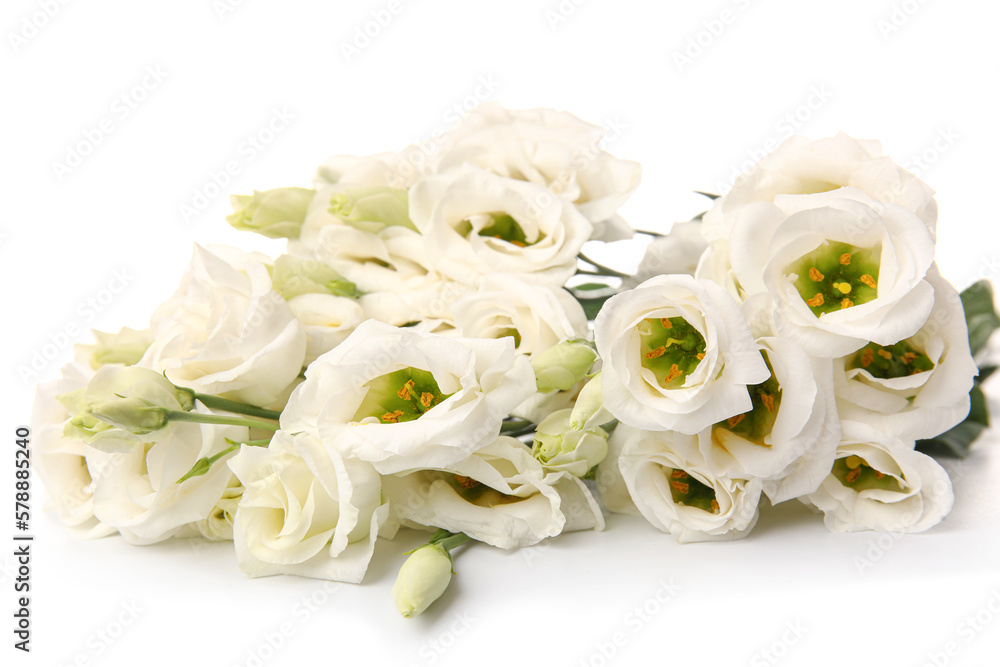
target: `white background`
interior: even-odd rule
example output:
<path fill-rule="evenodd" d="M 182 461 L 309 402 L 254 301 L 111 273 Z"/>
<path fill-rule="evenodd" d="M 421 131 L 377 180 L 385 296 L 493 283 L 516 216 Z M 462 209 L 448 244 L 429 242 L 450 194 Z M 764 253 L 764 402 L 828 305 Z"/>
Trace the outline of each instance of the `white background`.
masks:
<path fill-rule="evenodd" d="M 997 273 L 1000 227 L 996 223 L 999 5 L 986 1 L 847 0 L 831 4 L 784 0 L 489 2 L 197 0 L 165 2 L 6 0 L 0 17 L 2 73 L 0 263 L 5 291 L 2 498 L 11 498 L 13 427 L 27 422 L 34 384 L 53 377 L 89 328 L 143 327 L 153 309 L 175 286 L 195 242 L 230 242 L 273 252 L 281 245 L 228 229 L 226 193 L 308 183 L 315 166 L 330 154 L 393 151 L 449 126 L 474 99 L 498 99 L 510 107 L 552 106 L 613 127 L 609 151 L 644 164 L 644 183 L 623 213 L 637 226 L 662 230 L 705 205 L 691 190 L 723 191 L 741 168 L 795 130 L 816 138 L 839 132 L 882 140 L 885 151 L 933 185 L 940 203 L 939 258 L 943 273 L 960 287 Z M 607 532 L 572 534 L 517 554 L 477 545 L 455 559 L 458 575 L 441 603 L 419 620 L 403 621 L 392 608 L 389 589 L 412 534 L 380 547 L 364 585 L 331 587 L 296 578 L 246 579 L 237 571 L 231 547 L 180 542 L 133 549 L 117 539 L 76 542 L 40 510 L 42 488 L 35 486 L 32 655 L 12 651 L 11 549 L 0 558 L 5 664 L 350 664 L 602 664 L 835 665 L 993 665 L 1000 646 L 1000 580 L 1000 456 L 994 431 L 965 463 L 949 464 L 958 490 L 954 513 L 944 524 L 921 536 L 833 535 L 799 505 L 767 511 L 751 537 L 738 543 L 681 546 L 636 518 L 610 517 Z M 602 254 L 625 267 L 638 253 L 626 246 Z M 376 36 L 351 44 L 374 15 L 383 16 Z M 212 184 L 229 161 L 240 170 L 221 191 Z M 262 133 L 277 112 L 293 118 L 277 134 Z M 662 585 L 670 580 L 680 588 L 668 602 Z M 965 618 L 978 614 L 987 623 L 977 632 Z M 76 167 L 70 152 L 87 153 Z"/>

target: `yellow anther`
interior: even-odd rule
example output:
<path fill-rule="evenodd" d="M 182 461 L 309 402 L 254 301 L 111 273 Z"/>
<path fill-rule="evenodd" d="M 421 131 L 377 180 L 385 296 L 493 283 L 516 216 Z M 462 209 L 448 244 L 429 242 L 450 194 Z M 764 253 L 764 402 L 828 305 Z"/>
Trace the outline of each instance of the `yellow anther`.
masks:
<path fill-rule="evenodd" d="M 879 349 L 877 352 L 878 355 L 884 359 L 889 360 L 893 359 L 892 358 L 892 354 L 884 349 Z"/>
<path fill-rule="evenodd" d="M 811 267 L 809 270 L 809 275 L 812 280 L 816 282 L 822 281 L 826 277 L 815 267 Z"/>
<path fill-rule="evenodd" d="M 852 257 L 851 253 L 845 253 L 840 256 L 839 261 L 841 265 L 850 265 Z"/>
<path fill-rule="evenodd" d="M 411 399 L 411 394 L 412 390 L 415 385 L 414 381 L 412 379 L 407 381 L 397 393 L 400 399 L 407 400 Z"/>
<path fill-rule="evenodd" d="M 660 325 L 665 329 L 672 329 L 673 326 L 669 318 L 661 318 L 660 321 Z"/>
<path fill-rule="evenodd" d="M 817 293 L 815 296 L 805 302 L 811 307 L 816 307 L 824 305 L 824 298 L 821 293 Z"/>
<path fill-rule="evenodd" d="M 703 352 L 701 352 L 697 354 L 696 357 L 699 361 L 704 359 L 705 355 L 705 353 Z"/>
<path fill-rule="evenodd" d="M 431 407 L 434 397 L 432 393 L 428 392 L 423 392 L 420 397 L 420 402 L 423 407 L 427 408 Z"/>
<path fill-rule="evenodd" d="M 872 289 L 877 289 L 877 284 L 873 277 L 869 274 L 865 274 L 860 277 L 860 282 Z"/>
<path fill-rule="evenodd" d="M 775 403 L 775 396 L 768 394 L 761 394 L 761 400 L 763 404 L 769 413 L 774 413 Z"/>
<path fill-rule="evenodd" d="M 380 418 L 383 423 L 398 423 L 398 418 L 404 413 L 400 410 L 394 410 L 396 411 L 384 413 Z"/>
<path fill-rule="evenodd" d="M 677 479 L 681 480 L 688 479 L 689 476 L 687 472 L 683 470 L 678 470 L 676 469 L 671 471 L 670 477 L 673 479 Z"/>
<path fill-rule="evenodd" d="M 716 499 L 713 498 L 710 503 L 711 509 L 712 507 L 713 512 L 719 512 L 720 508 L 719 504 Z"/>
<path fill-rule="evenodd" d="M 682 494 L 689 494 L 689 484 L 683 482 L 677 481 L 671 481 L 670 486 L 677 491 Z"/>
<path fill-rule="evenodd" d="M 652 359 L 657 358 L 665 354 L 666 349 L 665 346 L 660 346 L 646 353 L 645 356 L 646 359 Z"/>
<path fill-rule="evenodd" d="M 481 483 L 476 480 L 469 477 L 459 475 L 455 474 L 455 479 L 461 488 L 466 489 L 473 488 L 479 485 Z"/>
<path fill-rule="evenodd" d="M 871 348 L 867 348 L 862 355 L 861 363 L 864 368 L 868 368 L 872 362 L 874 357 L 874 353 Z"/>
<path fill-rule="evenodd" d="M 860 477 L 862 470 L 860 467 L 853 469 L 849 471 L 845 478 L 848 483 L 853 483 Z"/>
<path fill-rule="evenodd" d="M 665 378 L 665 382 L 669 383 L 676 379 L 684 374 L 677 364 L 672 364 L 672 365 L 668 374 Z"/>
<path fill-rule="evenodd" d="M 901 358 L 904 363 L 909 364 L 916 359 L 918 355 L 911 351 L 903 354 Z"/>
<path fill-rule="evenodd" d="M 846 298 L 845 298 L 841 300 L 841 307 L 840 305 L 841 310 L 849 308 L 854 306 L 854 304 L 850 299 Z"/>
<path fill-rule="evenodd" d="M 732 417 L 727 420 L 728 424 L 731 429 L 735 427 L 746 418 L 746 413 L 740 414 Z"/>

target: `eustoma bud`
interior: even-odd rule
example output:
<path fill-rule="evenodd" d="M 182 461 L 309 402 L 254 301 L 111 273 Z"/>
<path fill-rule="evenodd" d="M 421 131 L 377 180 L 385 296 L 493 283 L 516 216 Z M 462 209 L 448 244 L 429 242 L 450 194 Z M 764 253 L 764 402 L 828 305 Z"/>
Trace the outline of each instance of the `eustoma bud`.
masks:
<path fill-rule="evenodd" d="M 577 477 L 584 477 L 607 456 L 607 433 L 597 426 L 585 429 L 576 429 L 572 424 L 571 409 L 565 409 L 554 412 L 537 426 L 533 450 L 533 456 L 541 462 L 547 471 L 565 471 Z"/>
<path fill-rule="evenodd" d="M 298 238 L 309 207 L 315 194 L 315 190 L 293 187 L 261 191 L 255 191 L 253 195 L 232 195 L 231 200 L 234 212 L 225 218 L 233 227 L 242 231 L 253 231 L 270 238 Z"/>
<path fill-rule="evenodd" d="M 597 358 L 597 354 L 590 344 L 581 340 L 569 340 L 558 344 L 538 355 L 531 361 L 535 372 L 538 391 L 545 393 L 555 391 L 566 391 L 585 378 Z"/>
<path fill-rule="evenodd" d="M 396 608 L 403 616 L 409 618 L 419 615 L 444 593 L 450 582 L 452 575 L 452 558 L 447 549 L 436 543 L 430 543 L 422 546 L 413 551 L 401 568 L 392 590 Z"/>

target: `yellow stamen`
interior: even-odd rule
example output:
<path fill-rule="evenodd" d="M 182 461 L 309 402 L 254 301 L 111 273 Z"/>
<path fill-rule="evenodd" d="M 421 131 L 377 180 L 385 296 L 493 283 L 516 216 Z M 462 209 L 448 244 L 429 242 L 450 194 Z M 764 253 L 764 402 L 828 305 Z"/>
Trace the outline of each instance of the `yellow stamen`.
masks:
<path fill-rule="evenodd" d="M 913 352 L 908 352 L 903 354 L 901 358 L 904 363 L 909 364 L 917 358 L 917 354 Z"/>
<path fill-rule="evenodd" d="M 730 418 L 727 420 L 730 428 L 734 428 L 736 426 L 746 418 L 746 413 L 740 414 Z"/>
<path fill-rule="evenodd" d="M 814 297 L 806 301 L 807 305 L 811 307 L 816 307 L 824 305 L 824 298 L 821 293 L 817 293 Z"/>
<path fill-rule="evenodd" d="M 720 511 L 720 507 L 716 499 L 713 498 L 710 503 L 711 507 L 714 512 L 716 512 Z"/>
<path fill-rule="evenodd" d="M 380 418 L 383 423 L 398 423 L 398 418 L 404 413 L 400 410 L 394 410 L 396 411 L 384 413 Z"/>
<path fill-rule="evenodd" d="M 850 299 L 846 298 L 845 298 L 841 300 L 841 310 L 849 308 L 854 306 L 854 304 Z"/>
<path fill-rule="evenodd" d="M 669 383 L 677 378 L 683 375 L 683 371 L 679 367 L 677 364 L 672 364 L 669 372 L 665 379 L 665 383 Z"/>
<path fill-rule="evenodd" d="M 676 470 L 676 469 L 671 472 L 670 477 L 673 479 L 681 479 L 679 480 L 687 479 L 689 476 L 687 472 L 683 470 Z"/>
<path fill-rule="evenodd" d="M 774 413 L 775 396 L 768 394 L 762 394 L 761 397 L 762 402 L 769 413 Z"/>
<path fill-rule="evenodd" d="M 683 482 L 675 481 L 671 481 L 670 486 L 682 494 L 687 494 L 689 491 L 689 484 Z"/>
<path fill-rule="evenodd" d="M 860 467 L 853 469 L 849 471 L 845 478 L 848 483 L 853 483 L 860 477 L 862 470 Z"/>
<path fill-rule="evenodd" d="M 841 265 L 850 265 L 852 257 L 851 253 L 845 253 L 840 256 L 839 261 Z"/>
<path fill-rule="evenodd" d="M 458 475 L 456 473 L 455 478 L 461 488 L 466 489 L 473 488 L 479 485 L 481 483 L 476 480 L 469 477 Z"/>
<path fill-rule="evenodd" d="M 705 355 L 705 353 L 703 352 L 701 352 L 697 354 L 696 357 L 699 361 L 704 359 Z"/>
<path fill-rule="evenodd" d="M 672 329 L 673 326 L 669 319 L 670 318 L 661 318 L 660 321 L 660 325 L 665 329 Z"/>
<path fill-rule="evenodd" d="M 411 397 L 411 392 L 415 384 L 412 379 L 407 381 L 397 393 L 398 397 L 404 400 L 409 400 Z"/>
<path fill-rule="evenodd" d="M 874 357 L 874 353 L 872 349 L 868 348 L 863 353 L 861 361 L 863 368 L 868 368 L 872 362 Z"/>
<path fill-rule="evenodd" d="M 872 289 L 877 289 L 877 284 L 871 275 L 865 274 L 860 277 L 860 282 Z"/>
<path fill-rule="evenodd" d="M 878 355 L 884 359 L 889 360 L 893 359 L 892 358 L 892 354 L 889 352 L 883 349 L 879 349 L 877 352 Z"/>
<path fill-rule="evenodd" d="M 423 392 L 420 397 L 420 401 L 421 405 L 425 408 L 429 408 L 434 398 L 432 393 L 428 392 Z"/>
<path fill-rule="evenodd" d="M 811 267 L 809 270 L 809 275 L 812 280 L 816 282 L 819 282 L 823 280 L 825 276 L 815 267 Z"/>
<path fill-rule="evenodd" d="M 665 346 L 660 346 L 646 353 L 645 358 L 648 359 L 652 359 L 657 358 L 665 354 L 666 349 Z"/>

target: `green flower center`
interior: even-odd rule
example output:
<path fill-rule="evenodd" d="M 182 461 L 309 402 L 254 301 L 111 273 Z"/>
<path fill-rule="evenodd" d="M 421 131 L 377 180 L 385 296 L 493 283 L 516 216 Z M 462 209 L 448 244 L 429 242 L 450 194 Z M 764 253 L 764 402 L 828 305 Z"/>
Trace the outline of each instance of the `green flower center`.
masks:
<path fill-rule="evenodd" d="M 905 340 L 893 345 L 881 346 L 874 343 L 870 343 L 854 354 L 847 364 L 848 369 L 862 368 L 876 378 L 885 379 L 904 377 L 931 370 L 936 366 L 925 353 L 919 351 L 911 344 Z"/>
<path fill-rule="evenodd" d="M 637 328 L 640 338 L 641 365 L 653 373 L 662 388 L 674 389 L 683 385 L 687 376 L 691 374 L 705 356 L 706 343 L 702 334 L 683 317 L 645 319 Z"/>
<path fill-rule="evenodd" d="M 761 353 L 771 375 L 765 382 L 747 387 L 752 401 L 752 407 L 751 411 L 734 416 L 715 425 L 717 427 L 725 429 L 757 445 L 766 446 L 765 439 L 772 431 L 776 420 L 781 401 L 782 390 L 775 376 L 766 351 Z"/>
<path fill-rule="evenodd" d="M 700 482 L 684 470 L 664 468 L 664 471 L 668 473 L 672 499 L 677 504 L 695 508 L 714 514 L 720 513 L 720 511 L 715 492 L 712 488 Z"/>
<path fill-rule="evenodd" d="M 492 222 L 478 232 L 479 236 L 499 239 L 521 248 L 533 245 L 543 239 L 545 235 L 539 234 L 538 238 L 533 241 L 529 241 L 522 227 L 513 217 L 505 213 L 491 213 Z M 467 220 L 459 231 L 467 236 L 472 230 L 472 225 Z"/>
<path fill-rule="evenodd" d="M 871 467 L 866 460 L 856 455 L 852 455 L 836 460 L 833 467 L 832 474 L 845 486 L 859 492 L 874 489 L 888 490 L 897 492 L 902 491 L 902 486 L 895 476 L 885 474 Z"/>
<path fill-rule="evenodd" d="M 802 298 L 816 316 L 848 308 L 877 299 L 881 250 L 879 246 L 871 248 L 861 248 L 850 244 L 828 240 L 821 246 L 792 263 L 789 273 L 797 276 L 794 283 Z"/>
<path fill-rule="evenodd" d="M 451 394 L 444 395 L 430 372 L 414 368 L 405 368 L 376 378 L 367 383 L 368 391 L 352 420 L 359 421 L 368 417 L 374 417 L 384 424 L 405 422 L 415 420 L 432 408 L 448 398 Z"/>
<path fill-rule="evenodd" d="M 443 473 L 444 478 L 463 500 L 479 507 L 491 508 L 498 505 L 514 503 L 523 499 L 521 497 L 504 494 L 472 478 L 454 474 Z"/>

